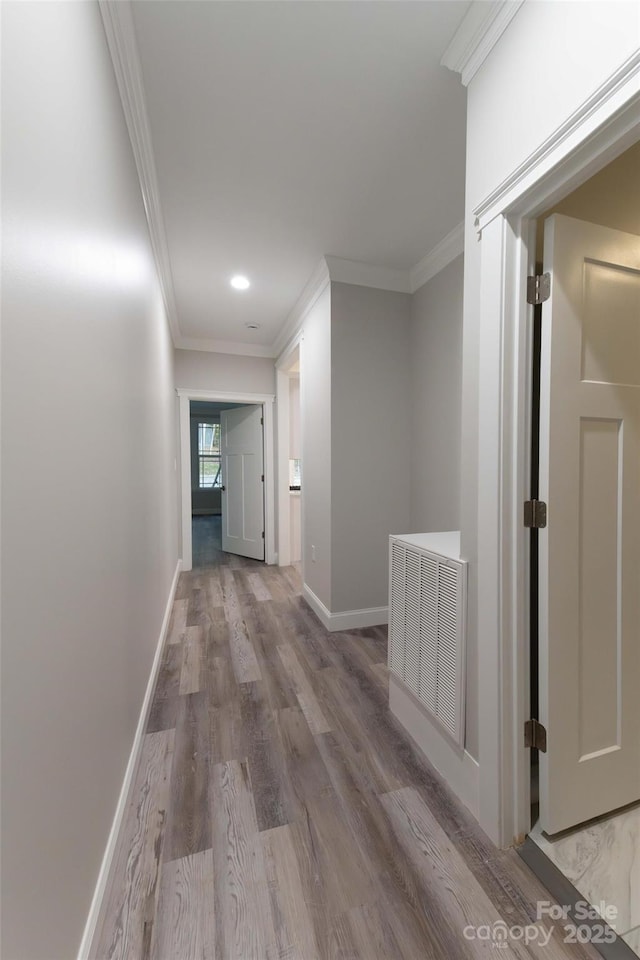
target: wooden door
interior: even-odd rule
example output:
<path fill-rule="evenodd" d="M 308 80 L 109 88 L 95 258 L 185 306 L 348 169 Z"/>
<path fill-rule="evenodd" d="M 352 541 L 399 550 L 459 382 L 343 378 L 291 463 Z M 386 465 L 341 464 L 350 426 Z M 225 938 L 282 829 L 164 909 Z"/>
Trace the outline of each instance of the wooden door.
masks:
<path fill-rule="evenodd" d="M 262 405 L 246 405 L 221 412 L 221 451 L 223 484 L 222 491 L 222 547 L 223 551 L 264 561 L 264 471 Z"/>
<path fill-rule="evenodd" d="M 540 754 L 540 817 L 543 830 L 554 833 L 640 799 L 640 237 L 554 214 L 545 224 L 544 267 L 551 275 L 551 298 L 543 305 L 542 330 L 540 498 L 548 503 L 548 526 L 540 532 L 540 719 L 547 729 L 548 751 Z"/>

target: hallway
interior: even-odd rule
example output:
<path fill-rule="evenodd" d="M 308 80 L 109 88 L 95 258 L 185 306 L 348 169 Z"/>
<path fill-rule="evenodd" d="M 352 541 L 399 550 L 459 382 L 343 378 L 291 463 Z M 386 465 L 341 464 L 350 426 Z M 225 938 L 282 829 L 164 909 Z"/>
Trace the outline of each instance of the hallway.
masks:
<path fill-rule="evenodd" d="M 451 960 L 494 955 L 491 942 L 464 939 L 463 928 L 503 920 L 509 926 L 533 922 L 536 900 L 549 897 L 513 851 L 496 851 L 423 758 L 419 758 L 387 709 L 386 630 L 380 626 L 347 634 L 327 634 L 301 598 L 297 573 L 225 554 L 225 561 L 181 576 L 139 767 L 117 851 L 93 957 L 99 960 L 245 960 L 335 958 L 359 960 Z M 559 928 L 546 948 L 514 942 L 500 954 L 509 957 L 593 957 L 591 948 L 565 945 Z"/>

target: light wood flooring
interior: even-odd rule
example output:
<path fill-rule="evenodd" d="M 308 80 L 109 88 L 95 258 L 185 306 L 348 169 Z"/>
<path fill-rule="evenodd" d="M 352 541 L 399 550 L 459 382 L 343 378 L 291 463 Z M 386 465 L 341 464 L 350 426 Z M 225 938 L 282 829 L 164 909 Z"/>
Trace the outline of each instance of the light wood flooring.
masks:
<path fill-rule="evenodd" d="M 465 960 L 477 957 L 557 959 L 596 957 L 591 947 L 564 945 L 562 928 L 556 928 L 547 947 L 515 941 L 497 951 L 491 942 L 465 938 L 464 928 L 504 921 L 508 927 L 532 923 L 537 900 L 549 897 L 514 851 L 500 852 L 491 844 L 407 737 L 387 709 L 386 631 L 383 627 L 328 635 L 301 597 L 298 573 L 224 555 L 223 561 L 182 575 L 140 759 L 92 953 L 93 960 L 330 960 Z"/>

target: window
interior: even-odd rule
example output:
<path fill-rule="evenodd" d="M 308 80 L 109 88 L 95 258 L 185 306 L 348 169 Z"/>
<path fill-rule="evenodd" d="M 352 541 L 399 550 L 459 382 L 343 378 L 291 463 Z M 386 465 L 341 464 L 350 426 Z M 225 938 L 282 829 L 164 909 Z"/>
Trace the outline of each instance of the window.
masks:
<path fill-rule="evenodd" d="M 198 449 L 199 489 L 221 488 L 222 484 L 220 448 L 220 424 L 198 422 Z"/>
<path fill-rule="evenodd" d="M 289 459 L 289 478 L 290 490 L 301 490 L 301 459 Z"/>

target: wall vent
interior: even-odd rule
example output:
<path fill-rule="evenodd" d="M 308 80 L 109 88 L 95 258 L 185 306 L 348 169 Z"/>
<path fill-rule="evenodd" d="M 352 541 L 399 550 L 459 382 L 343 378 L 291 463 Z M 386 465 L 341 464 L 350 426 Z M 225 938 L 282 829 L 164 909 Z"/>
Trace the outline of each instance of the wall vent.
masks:
<path fill-rule="evenodd" d="M 390 537 L 390 604 L 388 660 L 390 672 L 407 686 L 431 716 L 461 748 L 464 744 L 464 662 L 466 615 L 466 562 L 424 548 L 411 541 L 426 542 L 442 535 L 419 535 L 405 538 Z"/>

